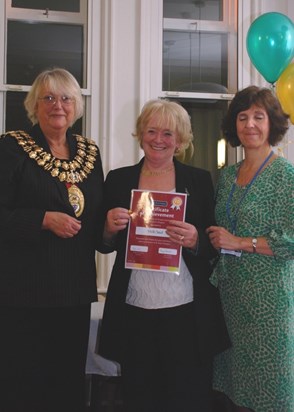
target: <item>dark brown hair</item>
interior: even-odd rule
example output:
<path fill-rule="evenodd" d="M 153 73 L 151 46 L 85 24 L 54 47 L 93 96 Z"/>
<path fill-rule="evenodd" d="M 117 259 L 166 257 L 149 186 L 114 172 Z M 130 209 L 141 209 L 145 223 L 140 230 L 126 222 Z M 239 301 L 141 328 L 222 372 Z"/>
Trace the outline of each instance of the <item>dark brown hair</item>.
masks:
<path fill-rule="evenodd" d="M 221 128 L 224 136 L 233 148 L 242 145 L 237 134 L 236 125 L 237 116 L 240 112 L 248 110 L 253 105 L 263 108 L 267 113 L 270 122 L 269 141 L 270 145 L 275 146 L 282 140 L 289 127 L 289 121 L 288 123 L 289 116 L 285 113 L 284 113 L 280 103 L 273 91 L 267 88 L 262 88 L 255 86 L 250 86 L 237 92 L 229 106 L 228 111 L 223 120 Z"/>

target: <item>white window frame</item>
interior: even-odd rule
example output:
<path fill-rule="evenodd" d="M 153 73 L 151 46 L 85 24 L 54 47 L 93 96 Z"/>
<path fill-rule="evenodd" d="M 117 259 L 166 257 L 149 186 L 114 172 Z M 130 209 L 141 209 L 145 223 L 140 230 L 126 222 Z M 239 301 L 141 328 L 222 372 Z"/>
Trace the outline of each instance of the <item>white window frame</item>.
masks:
<path fill-rule="evenodd" d="M 97 112 L 93 116 L 93 110 L 97 109 L 97 105 L 93 105 L 91 98 L 92 94 L 97 92 L 97 83 L 95 83 L 95 91 L 92 87 L 92 70 L 96 68 L 96 63 L 100 57 L 93 58 L 98 52 L 93 53 L 93 49 L 94 45 L 99 52 L 100 36 L 100 32 L 96 29 L 97 25 L 93 25 L 93 11 L 95 8 L 96 16 L 100 18 L 100 14 L 101 0 L 88 0 L 88 4 L 83 0 L 80 1 L 81 8 L 79 13 L 65 12 L 49 10 L 49 15 L 44 14 L 44 10 L 17 8 L 11 7 L 11 0 L 5 0 L 0 3 L 0 52 L 2 56 L 3 63 L 0 67 L 0 131 L 4 132 L 6 119 L 5 118 L 5 92 L 10 91 L 16 91 L 27 92 L 31 89 L 29 85 L 13 84 L 9 84 L 5 82 L 6 77 L 7 41 L 6 37 L 7 25 L 8 20 L 32 21 L 54 23 L 52 22 L 85 25 L 84 48 L 85 51 L 83 64 L 85 69 L 83 75 L 86 82 L 86 87 L 82 88 L 81 90 L 85 100 L 85 116 L 84 133 L 90 135 L 95 131 L 95 136 L 97 136 Z"/>
<path fill-rule="evenodd" d="M 216 28 L 220 32 L 227 32 L 233 29 L 237 30 L 234 17 L 237 12 L 237 0 L 231 0 L 230 8 L 225 3 L 223 14 L 224 20 L 220 22 L 213 21 L 197 20 L 163 18 L 163 0 L 141 0 L 141 27 L 142 31 L 141 42 L 141 66 L 140 64 L 141 75 L 143 79 L 141 83 L 141 96 L 140 100 L 142 103 L 150 98 L 163 97 L 173 97 L 203 99 L 231 100 L 235 94 L 189 92 L 173 91 L 166 91 L 162 90 L 162 67 L 163 61 L 162 57 L 163 37 L 163 30 L 166 29 L 190 31 L 194 31 L 200 27 L 202 31 L 210 31 Z M 234 84 L 237 84 L 236 76 L 231 72 L 229 76 Z M 233 50 L 233 47 L 229 44 L 228 50 Z M 236 40 L 230 36 L 232 42 Z M 237 52 L 235 57 L 237 60 Z"/>

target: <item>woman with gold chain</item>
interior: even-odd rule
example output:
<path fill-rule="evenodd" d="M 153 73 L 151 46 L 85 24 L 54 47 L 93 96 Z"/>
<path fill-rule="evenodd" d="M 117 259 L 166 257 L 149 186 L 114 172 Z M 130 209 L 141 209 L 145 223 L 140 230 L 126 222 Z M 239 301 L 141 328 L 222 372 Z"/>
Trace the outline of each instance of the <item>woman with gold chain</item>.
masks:
<path fill-rule="evenodd" d="M 25 100 L 25 108 L 33 126 L 30 131 L 10 131 L 0 137 L 0 183 L 1 189 L 0 212 L 0 316 L 1 330 L 0 351 L 0 410 L 7 412 L 29 411 L 33 412 L 84 411 L 84 374 L 88 340 L 91 302 L 97 300 L 95 250 L 100 249 L 101 206 L 103 198 L 103 173 L 99 150 L 94 141 L 72 133 L 70 128 L 83 113 L 83 102 L 79 84 L 67 70 L 57 68 L 39 73 Z"/>

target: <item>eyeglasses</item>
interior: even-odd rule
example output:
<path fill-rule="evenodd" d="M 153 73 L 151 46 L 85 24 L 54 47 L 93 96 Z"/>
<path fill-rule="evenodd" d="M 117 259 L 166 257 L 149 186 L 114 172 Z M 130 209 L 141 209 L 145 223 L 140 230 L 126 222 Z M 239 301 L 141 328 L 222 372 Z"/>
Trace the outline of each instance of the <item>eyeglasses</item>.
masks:
<path fill-rule="evenodd" d="M 47 106 L 51 106 L 55 105 L 57 101 L 60 101 L 61 105 L 64 106 L 68 106 L 74 103 L 74 98 L 63 95 L 59 97 L 58 97 L 51 95 L 46 95 L 46 96 L 38 98 L 38 100 L 42 100 L 45 104 Z"/>

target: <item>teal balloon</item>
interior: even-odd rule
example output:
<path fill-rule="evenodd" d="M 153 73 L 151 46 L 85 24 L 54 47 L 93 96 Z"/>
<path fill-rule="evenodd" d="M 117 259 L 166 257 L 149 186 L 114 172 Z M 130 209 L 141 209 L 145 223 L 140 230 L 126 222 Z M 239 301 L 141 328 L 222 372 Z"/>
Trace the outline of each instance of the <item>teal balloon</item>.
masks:
<path fill-rule="evenodd" d="M 261 15 L 253 21 L 248 31 L 246 41 L 247 51 L 251 61 L 256 68 L 265 79 L 270 83 L 274 84 L 281 74 L 291 61 L 294 56 L 294 25 L 291 19 L 283 14 L 276 12 L 270 12 Z"/>

